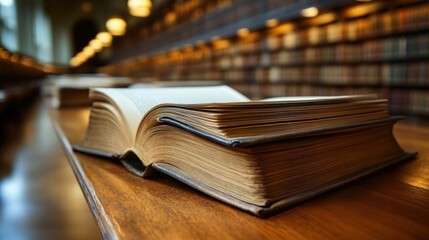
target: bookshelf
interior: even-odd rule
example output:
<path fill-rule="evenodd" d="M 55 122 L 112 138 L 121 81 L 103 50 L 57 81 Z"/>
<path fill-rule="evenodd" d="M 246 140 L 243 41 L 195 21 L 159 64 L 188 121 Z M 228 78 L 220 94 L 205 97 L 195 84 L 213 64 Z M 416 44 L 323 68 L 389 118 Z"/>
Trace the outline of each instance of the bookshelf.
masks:
<path fill-rule="evenodd" d="M 0 89 L 4 89 L 6 88 L 24 84 L 28 83 L 30 81 L 43 78 L 46 74 L 45 70 L 43 65 L 37 62 L 33 59 L 29 57 L 20 54 L 14 53 L 0 46 Z"/>
<path fill-rule="evenodd" d="M 119 75 L 129 75 L 137 77 L 149 77 L 164 80 L 221 80 L 254 99 L 290 95 L 322 95 L 376 93 L 389 98 L 392 112 L 410 115 L 429 116 L 429 3 L 425 1 L 377 1 L 366 3 L 358 3 L 354 1 L 335 1 L 273 0 L 269 1 L 216 1 L 197 16 L 182 20 L 170 25 L 147 33 L 134 44 L 130 42 L 123 48 L 115 48 L 114 57 L 110 64 L 99 69 L 100 72 Z M 305 18 L 298 16 L 301 9 L 314 5 L 320 9 L 320 14 L 312 18 Z M 264 26 L 267 19 L 277 18 L 281 24 L 273 27 Z M 238 36 L 235 31 L 245 27 L 250 31 L 244 36 Z M 188 12 L 196 11 L 204 1 L 197 1 L 193 8 L 189 7 Z"/>

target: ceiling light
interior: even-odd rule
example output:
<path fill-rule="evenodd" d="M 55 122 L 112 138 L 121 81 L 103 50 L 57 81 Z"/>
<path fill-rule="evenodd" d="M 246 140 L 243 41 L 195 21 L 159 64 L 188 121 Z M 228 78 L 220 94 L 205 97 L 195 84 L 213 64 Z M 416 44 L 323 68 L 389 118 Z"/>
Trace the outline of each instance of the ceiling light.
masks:
<path fill-rule="evenodd" d="M 106 47 L 107 47 L 111 45 L 112 39 L 112 35 L 108 32 L 101 32 L 96 35 L 96 39 L 100 40 L 105 48 Z"/>
<path fill-rule="evenodd" d="M 301 12 L 301 15 L 304 17 L 314 17 L 318 15 L 319 11 L 316 7 L 310 7 L 305 9 L 304 8 Z"/>
<path fill-rule="evenodd" d="M 237 31 L 237 35 L 240 37 L 244 37 L 248 36 L 250 32 L 248 28 L 241 28 L 243 29 L 240 29 Z"/>
<path fill-rule="evenodd" d="M 81 59 L 77 57 L 73 57 L 70 61 L 70 65 L 74 67 L 76 67 L 82 64 L 83 63 L 82 59 Z"/>
<path fill-rule="evenodd" d="M 86 46 L 82 51 L 83 55 L 84 55 L 89 58 L 91 57 L 95 54 L 95 50 L 91 47 L 90 46 Z"/>
<path fill-rule="evenodd" d="M 97 52 L 99 52 L 103 47 L 103 42 L 102 44 L 101 40 L 97 39 L 94 39 L 89 42 L 89 46 L 90 46 Z"/>
<path fill-rule="evenodd" d="M 280 22 L 276 19 L 270 19 L 265 22 L 266 27 L 274 27 L 278 25 L 279 23 Z"/>
<path fill-rule="evenodd" d="M 152 4 L 150 0 L 128 0 L 128 5 L 129 11 L 132 16 L 141 17 L 145 17 L 149 16 Z"/>
<path fill-rule="evenodd" d="M 150 9 L 147 7 L 139 7 L 137 8 L 129 8 L 129 11 L 132 16 L 139 17 L 146 17 L 150 15 Z"/>
<path fill-rule="evenodd" d="M 114 17 L 107 20 L 106 25 L 106 27 L 111 34 L 115 36 L 120 36 L 125 34 L 126 30 L 126 22 L 122 18 L 116 17 Z"/>
<path fill-rule="evenodd" d="M 351 18 L 363 16 L 368 14 L 373 13 L 377 11 L 383 7 L 383 4 L 380 2 L 371 2 L 373 3 L 369 3 L 358 5 L 354 7 L 352 7 L 344 11 L 344 15 Z"/>
<path fill-rule="evenodd" d="M 150 0 L 128 0 L 128 4 L 127 2 L 129 8 L 134 8 L 145 7 L 149 8 L 153 5 L 152 4 Z"/>

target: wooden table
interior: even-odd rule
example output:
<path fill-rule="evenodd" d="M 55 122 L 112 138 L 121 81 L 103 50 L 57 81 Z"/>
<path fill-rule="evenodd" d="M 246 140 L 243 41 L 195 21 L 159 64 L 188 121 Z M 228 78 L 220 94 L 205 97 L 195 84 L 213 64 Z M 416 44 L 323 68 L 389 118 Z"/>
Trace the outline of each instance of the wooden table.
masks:
<path fill-rule="evenodd" d="M 163 174 L 159 174 L 149 179 L 142 179 L 128 172 L 120 163 L 110 159 L 103 159 L 74 152 L 70 144 L 78 143 L 83 136 L 89 114 L 88 109 L 64 109 L 51 111 L 54 125 L 69 156 L 70 162 L 104 238 L 109 239 L 225 239 L 277 239 L 281 238 L 306 239 L 410 239 L 429 238 L 429 128 L 398 123 L 395 128 L 395 134 L 403 149 L 419 151 L 419 158 L 398 164 L 319 196 L 266 219 L 256 217 L 213 199 Z"/>

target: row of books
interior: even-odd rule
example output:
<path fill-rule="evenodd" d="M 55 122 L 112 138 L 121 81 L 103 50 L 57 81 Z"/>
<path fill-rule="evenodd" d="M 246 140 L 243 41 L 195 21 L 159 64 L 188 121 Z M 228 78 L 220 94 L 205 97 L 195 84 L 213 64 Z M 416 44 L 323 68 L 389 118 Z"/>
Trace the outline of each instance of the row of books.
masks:
<path fill-rule="evenodd" d="M 320 56 L 328 58 L 331 61 L 337 59 L 341 61 L 345 59 L 350 59 L 350 61 L 371 60 L 387 60 L 401 58 L 406 58 L 424 56 L 429 53 L 429 48 L 428 46 L 429 36 L 428 32 L 419 34 L 396 36 L 374 39 L 370 39 L 360 42 L 340 42 L 330 45 L 310 45 L 300 48 L 285 48 L 276 42 L 277 49 L 270 48 L 267 50 L 262 47 L 261 41 L 248 42 L 238 41 L 231 43 L 230 47 L 222 49 L 215 49 L 214 55 L 221 56 L 231 55 L 231 56 L 270 52 L 274 58 L 287 59 L 287 54 L 292 54 L 298 58 L 303 61 L 313 61 Z M 284 61 L 280 60 L 280 63 L 289 63 L 290 61 Z M 262 40 L 272 39 L 271 36 Z"/>
<path fill-rule="evenodd" d="M 363 61 L 387 61 L 410 60 L 426 58 L 429 54 L 429 33 L 419 37 L 395 38 L 380 40 L 369 41 L 363 44 L 341 44 L 333 46 L 317 47 L 312 47 L 304 49 L 288 51 L 286 50 L 274 53 L 270 53 L 264 52 L 260 54 L 227 55 L 216 58 L 207 57 L 202 59 L 192 58 L 184 58 L 182 63 L 187 64 L 193 64 L 207 66 L 207 64 L 201 60 L 208 60 L 215 59 L 217 67 L 225 70 L 233 68 L 264 66 L 279 65 L 283 66 L 288 65 L 299 65 L 311 63 L 319 64 L 330 63 L 359 63 Z"/>
<path fill-rule="evenodd" d="M 416 91 L 418 90 L 409 91 L 398 89 L 394 89 L 389 92 L 390 109 L 393 112 L 408 114 L 408 113 L 420 115 L 429 116 L 429 96 L 426 91 Z"/>
<path fill-rule="evenodd" d="M 202 14 L 196 14 L 204 11 L 197 7 L 191 14 L 191 12 L 186 16 L 198 16 L 198 18 L 190 17 L 191 21 L 182 22 L 174 25 L 174 27 L 163 22 L 171 22 L 171 20 L 153 20 L 152 27 L 148 28 L 156 28 L 156 30 L 146 30 L 143 26 L 138 36 L 129 38 L 133 38 L 134 43 L 128 42 L 129 44 L 137 46 L 126 46 L 122 49 L 122 53 L 116 55 L 128 55 L 135 56 L 136 52 L 135 49 L 139 49 L 141 53 L 153 52 L 157 50 L 161 51 L 166 48 L 171 47 L 179 42 L 198 36 L 208 35 L 207 33 L 221 29 L 226 30 L 221 33 L 221 37 L 230 37 L 232 33 L 228 28 L 235 23 L 248 23 L 250 28 L 253 24 L 261 25 L 265 23 L 258 16 L 276 15 L 280 12 L 286 12 L 289 14 L 299 14 L 304 6 L 313 3 L 305 0 L 285 1 L 269 3 L 268 1 L 226 1 L 226 4 L 219 0 L 214 2 L 220 2 L 216 8 L 210 8 L 211 10 Z M 328 4 L 335 8 L 341 4 L 334 1 Z M 170 16 L 185 15 L 175 10 L 173 15 L 166 14 Z M 321 4 L 317 1 L 314 1 L 314 5 Z M 154 26 L 161 26 L 164 24 L 165 28 Z M 209 41 L 205 36 L 204 41 Z M 159 21 L 163 24 L 158 24 Z"/>
<path fill-rule="evenodd" d="M 381 39 L 368 40 L 361 43 L 342 43 L 338 44 L 290 50 L 285 49 L 275 52 L 268 52 L 266 51 L 242 54 L 237 53 L 233 54 L 228 53 L 218 54 L 219 51 L 213 48 L 197 49 L 162 58 L 148 58 L 154 60 L 153 64 L 161 67 L 168 66 L 199 68 L 216 68 L 224 70 L 266 66 L 281 66 L 311 64 L 358 63 L 365 61 L 403 61 L 427 59 L 429 55 L 429 33 Z M 147 63 L 142 62 L 142 65 Z"/>
<path fill-rule="evenodd" d="M 429 3 L 425 3 L 369 16 L 345 22 L 336 22 L 323 26 L 315 26 L 286 33 L 279 36 L 273 36 L 267 35 L 260 40 L 252 41 L 235 40 L 230 42 L 227 48 L 217 48 L 211 47 L 208 51 L 204 51 L 205 58 L 212 58 L 212 51 L 215 55 L 222 56 L 222 68 L 249 66 L 257 66 L 261 60 L 263 65 L 276 64 L 299 64 L 305 62 L 323 62 L 343 61 L 358 62 L 364 60 L 378 61 L 383 60 L 392 60 L 425 57 L 429 55 L 429 33 L 402 35 L 350 43 L 345 40 L 355 39 L 347 37 L 333 45 L 311 46 L 323 42 L 318 40 L 334 36 L 340 33 L 352 36 L 360 36 L 359 32 L 375 32 L 380 33 L 389 32 L 390 26 L 398 26 L 404 34 L 408 32 L 404 30 L 428 29 Z M 201 62 L 196 54 L 182 54 L 184 59 L 180 61 Z M 344 26 L 350 23 L 352 27 L 355 22 L 360 22 L 358 25 L 372 30 Z M 270 50 L 277 50 L 267 57 L 262 55 L 265 49 Z M 233 60 L 229 61 L 225 55 L 233 54 Z M 242 53 L 257 54 L 256 56 L 248 56 Z M 165 44 L 156 40 L 156 46 Z M 293 49 L 302 45 L 306 48 Z M 164 38 L 164 41 L 171 41 L 171 38 Z M 391 19 L 382 21 L 379 19 Z M 294 51 L 288 51 L 291 47 Z M 386 25 L 386 21 L 391 24 Z M 195 49 L 195 53 L 200 52 Z"/>
<path fill-rule="evenodd" d="M 376 85 L 383 84 L 387 86 L 404 86 L 417 87 L 429 85 L 429 62 L 399 63 L 378 65 L 370 64 L 360 64 L 355 66 L 345 65 L 326 65 L 319 67 L 310 66 L 292 67 L 281 67 L 259 68 L 256 71 L 257 79 L 270 82 L 297 82 L 304 81 L 330 84 L 367 85 Z"/>
<path fill-rule="evenodd" d="M 296 30 L 287 31 L 277 36 L 270 36 L 255 42 L 247 42 L 243 41 L 235 47 L 230 48 L 226 51 L 237 52 L 251 52 L 263 50 L 277 50 L 282 48 L 291 49 L 299 47 L 316 45 L 330 43 L 353 41 L 377 37 L 385 37 L 386 35 L 407 33 L 417 31 L 422 31 L 429 28 L 429 3 L 425 3 L 416 5 L 378 13 L 362 18 L 338 21 L 324 25 L 315 25 L 305 28 L 300 28 Z M 248 3 L 242 4 L 238 7 L 230 6 L 231 10 L 222 13 L 210 18 L 203 16 L 197 21 L 192 22 L 188 24 L 182 24 L 172 31 L 166 32 L 166 35 L 150 37 L 143 41 L 146 43 L 141 48 L 149 50 L 159 46 L 164 46 L 219 28 L 228 24 L 232 23 L 261 14 L 257 3 L 250 1 Z"/>
<path fill-rule="evenodd" d="M 355 67 L 331 65 L 320 67 L 280 67 L 258 68 L 254 71 L 246 70 L 238 70 L 226 71 L 223 76 L 223 80 L 234 81 L 239 81 L 243 79 L 251 79 L 260 82 L 279 83 L 277 82 L 292 83 L 305 82 L 322 84 L 355 85 L 373 85 L 380 84 L 382 70 L 378 67 L 373 65 L 363 65 L 365 64 Z"/>
<path fill-rule="evenodd" d="M 292 67 L 281 67 L 277 66 L 263 67 L 258 67 L 250 69 L 231 69 L 227 71 L 221 71 L 214 69 L 201 69 L 194 67 L 170 67 L 168 72 L 165 67 L 155 67 L 141 74 L 152 76 L 157 76 L 163 79 L 171 79 L 178 80 L 182 79 L 199 80 L 209 80 L 216 79 L 235 82 L 246 82 L 251 81 L 273 83 L 282 82 L 286 83 L 301 82 L 306 82 L 333 85 L 383 85 L 387 86 L 420 87 L 429 86 L 429 61 L 417 61 L 419 62 L 399 63 L 344 65 L 337 64 L 333 65 L 325 65 L 317 66 L 307 65 Z"/>
<path fill-rule="evenodd" d="M 288 33 L 284 35 L 285 47 L 290 48 L 305 45 L 311 45 L 329 42 L 354 41 L 361 39 L 371 38 L 379 36 L 383 36 L 394 33 L 407 33 L 411 31 L 417 31 L 429 28 L 429 4 L 427 3 L 417 5 L 371 15 L 367 17 L 331 23 L 323 26 L 316 27 L 312 27 L 305 29 Z M 271 48 L 268 44 L 266 48 Z M 344 14 L 348 14 L 346 10 Z"/>
<path fill-rule="evenodd" d="M 130 63 L 128 67 L 139 69 L 149 65 L 153 67 L 162 69 L 167 68 L 188 69 L 189 71 L 232 70 L 248 70 L 249 68 L 272 67 L 302 67 L 308 65 L 313 65 L 316 67 L 321 67 L 328 64 L 339 64 L 350 63 L 358 65 L 363 61 L 368 62 L 374 61 L 379 64 L 384 63 L 389 63 L 393 64 L 394 61 L 413 61 L 416 65 L 420 65 L 422 60 L 427 60 L 429 53 L 429 34 L 415 35 L 417 36 L 398 37 L 369 41 L 362 44 L 342 44 L 320 47 L 312 47 L 304 49 L 294 50 L 284 50 L 272 53 L 266 52 L 250 54 L 214 56 L 210 50 L 197 50 L 172 56 L 162 57 L 148 58 L 144 61 Z M 404 74 L 396 74 L 401 77 Z"/>
<path fill-rule="evenodd" d="M 429 3 L 403 8 L 393 11 L 388 11 L 362 18 L 345 21 L 340 21 L 320 26 L 313 26 L 289 31 L 276 36 L 269 36 L 258 41 L 252 42 L 247 42 L 243 41 L 227 50 L 234 53 L 241 52 L 252 52 L 262 50 L 277 50 L 283 48 L 290 49 L 299 47 L 317 45 L 321 44 L 354 41 L 369 39 L 376 37 L 385 37 L 386 35 L 395 34 L 407 33 L 415 31 L 421 31 L 429 28 Z"/>
<path fill-rule="evenodd" d="M 26 111 L 28 108 L 30 103 L 34 102 L 38 92 L 38 88 L 40 84 L 40 80 L 47 75 L 44 65 L 29 57 L 21 54 L 14 53 L 0 45 L 0 120 L 1 124 L 0 129 L 1 141 L 5 142 L 16 137 L 16 128 L 9 129 L 13 131 L 7 131 L 10 126 L 16 126 L 22 118 L 24 116 L 28 116 Z M 0 167 L 3 169 L 3 165 Z"/>
<path fill-rule="evenodd" d="M 233 5 L 225 11 L 219 12 L 215 14 L 217 15 L 211 16 L 207 16 L 206 18 L 202 19 L 204 23 L 202 28 L 198 29 L 198 32 L 204 31 L 208 31 L 217 29 L 225 27 L 232 23 L 236 23 L 245 20 L 250 20 L 256 16 L 260 16 L 265 12 L 269 12 L 273 10 L 273 9 L 264 8 L 264 2 L 260 1 L 243 1 L 240 3 L 238 2 L 237 4 Z M 192 29 L 189 30 L 192 32 Z M 304 0 L 300 0 L 301 2 Z M 215 21 L 212 20 L 215 19 Z"/>
<path fill-rule="evenodd" d="M 422 88 L 426 93 L 429 85 L 429 32 L 429 3 L 401 3 L 396 1 L 391 8 L 380 8 L 377 13 L 356 17 L 348 17 L 349 7 L 337 12 L 337 16 L 342 16 L 333 22 L 322 25 L 315 24 L 307 24 L 307 20 L 292 21 L 293 29 L 276 33 L 273 28 L 258 31 L 255 38 L 234 38 L 216 40 L 212 43 L 172 49 L 161 54 L 142 56 L 135 59 L 101 68 L 102 72 L 140 77 L 152 77 L 169 80 L 222 80 L 228 83 L 240 86 L 250 97 L 270 96 L 274 94 L 260 94 L 264 88 L 273 89 L 278 92 L 277 96 L 290 95 L 280 89 L 296 86 L 302 94 L 313 95 L 311 91 L 301 91 L 302 87 L 313 90 L 318 88 L 333 91 L 337 89 L 339 94 L 348 94 L 344 90 L 361 92 L 367 87 L 372 90 L 395 89 L 404 88 L 403 92 L 412 91 Z M 197 30 L 186 30 L 181 26 L 194 26 L 183 24 L 179 27 L 190 35 L 185 37 L 175 30 L 168 33 L 170 37 L 156 40 L 153 46 L 147 45 L 147 49 L 164 46 L 181 39 L 198 36 L 197 32 L 207 27 L 205 16 Z M 210 19 L 220 25 L 217 18 L 228 12 L 230 8 L 236 11 L 229 21 L 233 22 L 252 11 L 257 11 L 245 1 L 230 4 L 219 16 Z M 264 4 L 280 4 L 281 0 L 264 1 Z M 239 11 L 234 4 L 242 4 Z M 288 4 L 294 5 L 296 2 L 289 0 Z M 401 8 L 394 4 L 407 5 Z M 418 104 L 417 99 L 409 102 Z M 420 109 L 423 105 L 414 106 Z M 326 92 L 331 95 L 336 92 Z"/>
<path fill-rule="evenodd" d="M 47 73 L 49 69 L 46 69 L 46 66 L 29 57 L 12 52 L 0 46 L 0 89 L 6 88 L 10 86 L 14 86 L 20 84 L 29 80 L 40 79 L 44 77 Z"/>

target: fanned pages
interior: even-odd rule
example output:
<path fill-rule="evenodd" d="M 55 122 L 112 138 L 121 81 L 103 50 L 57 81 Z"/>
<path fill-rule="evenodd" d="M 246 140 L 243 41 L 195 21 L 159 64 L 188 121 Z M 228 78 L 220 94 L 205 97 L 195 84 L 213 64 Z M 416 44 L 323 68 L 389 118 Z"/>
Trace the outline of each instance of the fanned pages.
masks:
<path fill-rule="evenodd" d="M 370 95 L 327 97 L 283 98 L 264 101 L 251 101 L 229 87 L 218 86 L 212 87 L 159 88 L 141 89 L 93 89 L 90 95 L 92 102 L 90 121 L 85 138 L 76 150 L 118 156 L 130 171 L 141 176 L 147 176 L 155 168 L 215 198 L 260 216 L 267 215 L 396 162 L 412 156 L 399 147 L 392 134 L 392 126 L 399 118 L 389 116 L 386 100 Z"/>

